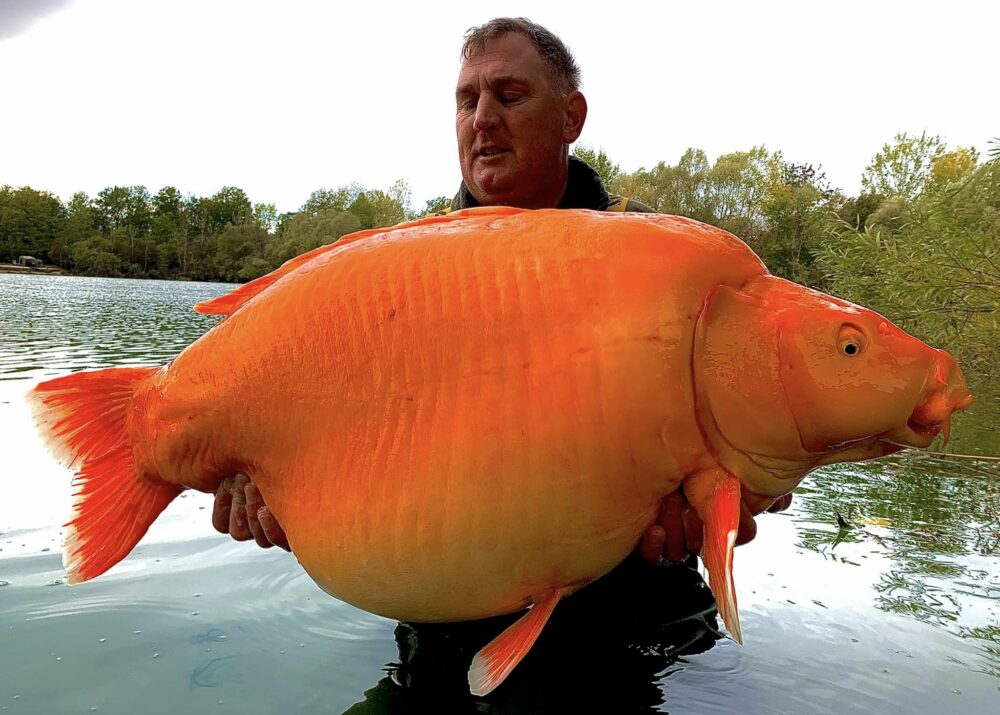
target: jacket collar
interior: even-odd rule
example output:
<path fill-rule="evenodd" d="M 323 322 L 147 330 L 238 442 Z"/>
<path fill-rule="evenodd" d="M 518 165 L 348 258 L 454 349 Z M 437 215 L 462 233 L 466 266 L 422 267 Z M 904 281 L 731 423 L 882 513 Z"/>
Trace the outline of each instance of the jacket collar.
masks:
<path fill-rule="evenodd" d="M 569 156 L 567 189 L 557 208 L 564 209 L 591 209 L 601 211 L 606 210 L 609 204 L 609 195 L 597 173 L 585 162 L 574 156 Z M 452 210 L 476 207 L 481 205 L 470 192 L 463 181 L 458 192 L 453 199 L 451 205 Z"/>

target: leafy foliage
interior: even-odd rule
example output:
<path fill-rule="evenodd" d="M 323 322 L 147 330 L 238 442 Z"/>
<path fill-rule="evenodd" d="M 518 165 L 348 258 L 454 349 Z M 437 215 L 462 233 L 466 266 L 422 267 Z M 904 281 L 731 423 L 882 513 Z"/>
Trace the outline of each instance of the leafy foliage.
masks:
<path fill-rule="evenodd" d="M 47 192 L 37 191 L 28 187 L 14 188 L 4 185 L 0 190 L 0 261 L 13 261 L 22 255 L 45 257 L 55 235 L 65 226 L 65 210 L 60 201 Z"/>
<path fill-rule="evenodd" d="M 583 145 L 577 145 L 573 151 L 574 156 L 581 159 L 594 169 L 600 177 L 605 186 L 613 187 L 622 173 L 619 165 L 612 162 L 606 153 L 603 148 L 596 151 Z"/>
<path fill-rule="evenodd" d="M 901 327 L 934 344 L 946 345 L 966 363 L 985 365 L 1000 359 L 1000 343 L 996 340 L 1000 307 L 1000 157 L 976 167 L 963 158 L 959 161 L 960 172 L 953 169 L 925 184 L 923 190 L 908 201 L 900 196 L 889 197 L 869 217 L 864 227 L 843 223 L 832 228 L 831 239 L 822 248 L 817 262 L 834 292 L 892 317 Z"/>
<path fill-rule="evenodd" d="M 897 133 L 892 144 L 886 143 L 863 172 L 862 185 L 869 192 L 887 196 L 900 196 L 906 199 L 912 199 L 921 192 L 930 179 L 933 165 L 945 154 L 945 146 L 938 136 L 929 137 L 923 132 L 920 137 L 911 137 L 905 133 Z"/>

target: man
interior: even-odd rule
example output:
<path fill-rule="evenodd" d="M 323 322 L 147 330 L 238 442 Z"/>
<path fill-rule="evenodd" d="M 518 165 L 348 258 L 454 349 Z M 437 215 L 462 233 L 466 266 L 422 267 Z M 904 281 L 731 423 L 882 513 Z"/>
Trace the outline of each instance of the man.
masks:
<path fill-rule="evenodd" d="M 456 129 L 463 182 L 448 211 L 483 205 L 504 205 L 531 209 L 554 208 L 652 212 L 650 208 L 630 199 L 609 195 L 595 171 L 568 153 L 570 145 L 580 137 L 587 115 L 587 102 L 580 90 L 580 71 L 567 47 L 548 30 L 523 18 L 497 18 L 469 32 L 462 50 L 463 61 L 456 89 Z M 289 548 L 283 530 L 265 506 L 258 490 L 243 474 L 224 481 L 217 492 L 213 520 L 216 529 L 238 540 L 255 539 L 260 546 Z M 656 564 L 662 557 L 675 562 L 700 551 L 702 524 L 679 491 L 665 498 L 658 521 L 642 538 L 637 552 L 646 560 Z M 752 540 L 757 528 L 747 507 L 743 505 L 737 544 Z M 788 506 L 788 497 L 771 508 L 777 511 Z"/>
<path fill-rule="evenodd" d="M 471 31 L 462 50 L 463 62 L 456 91 L 456 128 L 463 183 L 452 203 L 451 210 L 481 205 L 505 205 L 523 208 L 585 208 L 601 210 L 652 211 L 648 207 L 609 196 L 595 172 L 583 162 L 569 156 L 569 147 L 581 134 L 587 115 L 587 101 L 579 89 L 580 71 L 568 49 L 549 31 L 524 19 L 499 18 Z"/>

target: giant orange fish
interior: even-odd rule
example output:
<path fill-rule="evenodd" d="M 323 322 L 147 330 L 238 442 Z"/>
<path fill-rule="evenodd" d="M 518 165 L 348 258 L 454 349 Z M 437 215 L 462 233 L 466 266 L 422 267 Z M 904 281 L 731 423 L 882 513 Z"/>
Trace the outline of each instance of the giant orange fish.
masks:
<path fill-rule="evenodd" d="M 70 375 L 39 384 L 30 394 L 39 426 L 58 455 L 76 471 L 73 514 L 64 537 L 69 583 L 91 580 L 126 556 L 161 511 L 185 488 L 210 492 L 235 471 L 247 472 L 284 528 L 297 560 L 324 591 L 370 612 L 405 621 L 460 621 L 531 609 L 474 657 L 469 677 L 474 694 L 495 688 L 530 648 L 559 599 L 609 571 L 627 556 L 656 519 L 662 498 L 681 487 L 705 523 L 703 558 L 724 622 L 736 640 L 741 638 L 731 572 L 741 499 L 759 513 L 819 465 L 884 456 L 906 446 L 925 447 L 971 399 L 959 367 L 948 353 L 928 347 L 874 312 L 774 277 L 744 242 L 721 230 L 687 219 L 660 215 L 479 208 L 353 235 L 294 259 L 273 273 L 195 309 L 227 317 L 165 367 L 107 369 Z"/>

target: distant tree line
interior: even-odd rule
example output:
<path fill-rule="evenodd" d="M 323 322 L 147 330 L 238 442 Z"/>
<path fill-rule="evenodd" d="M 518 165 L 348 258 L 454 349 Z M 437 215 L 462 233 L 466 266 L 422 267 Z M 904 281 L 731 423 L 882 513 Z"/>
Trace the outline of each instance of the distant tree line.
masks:
<path fill-rule="evenodd" d="M 882 147 L 862 173 L 862 193 L 851 197 L 830 186 L 819 167 L 791 162 L 762 146 L 720 156 L 712 163 L 701 149 L 690 148 L 672 165 L 665 162 L 626 173 L 604 151 L 578 146 L 574 153 L 596 169 L 612 192 L 637 199 L 664 213 L 684 215 L 727 229 L 747 241 L 775 274 L 873 307 L 924 339 L 956 350 L 968 361 L 992 361 L 1000 357 L 997 320 L 1000 293 L 1000 144 L 983 161 L 974 148 L 948 149 L 937 136 L 900 134 Z M 314 191 L 298 212 L 278 214 L 273 204 L 253 203 L 241 188 L 227 186 L 208 198 L 185 195 L 172 186 L 151 194 L 144 186 L 108 187 L 93 197 L 78 192 L 65 204 L 50 193 L 27 187 L 0 187 L 0 263 L 29 254 L 81 275 L 245 281 L 264 275 L 292 257 L 357 230 L 393 225 L 444 208 L 450 201 L 444 195 L 413 211 L 409 186 L 400 179 L 385 191 L 356 185 Z"/>
<path fill-rule="evenodd" d="M 253 203 L 241 188 L 225 187 L 210 197 L 185 195 L 170 185 L 151 195 L 145 186 L 117 186 L 105 188 L 92 198 L 84 193 L 75 193 L 65 205 L 50 193 L 27 187 L 0 187 L 0 262 L 12 262 L 22 255 L 35 256 L 75 274 L 93 276 L 194 279 L 237 282 L 250 280 L 271 271 L 290 258 L 356 230 L 393 225 L 419 214 L 410 210 L 410 188 L 399 180 L 386 190 L 368 189 L 356 184 L 333 190 L 316 190 L 298 212 L 278 214 L 273 204 Z M 428 203 L 424 211 L 436 210 L 448 202 L 443 197 Z"/>

